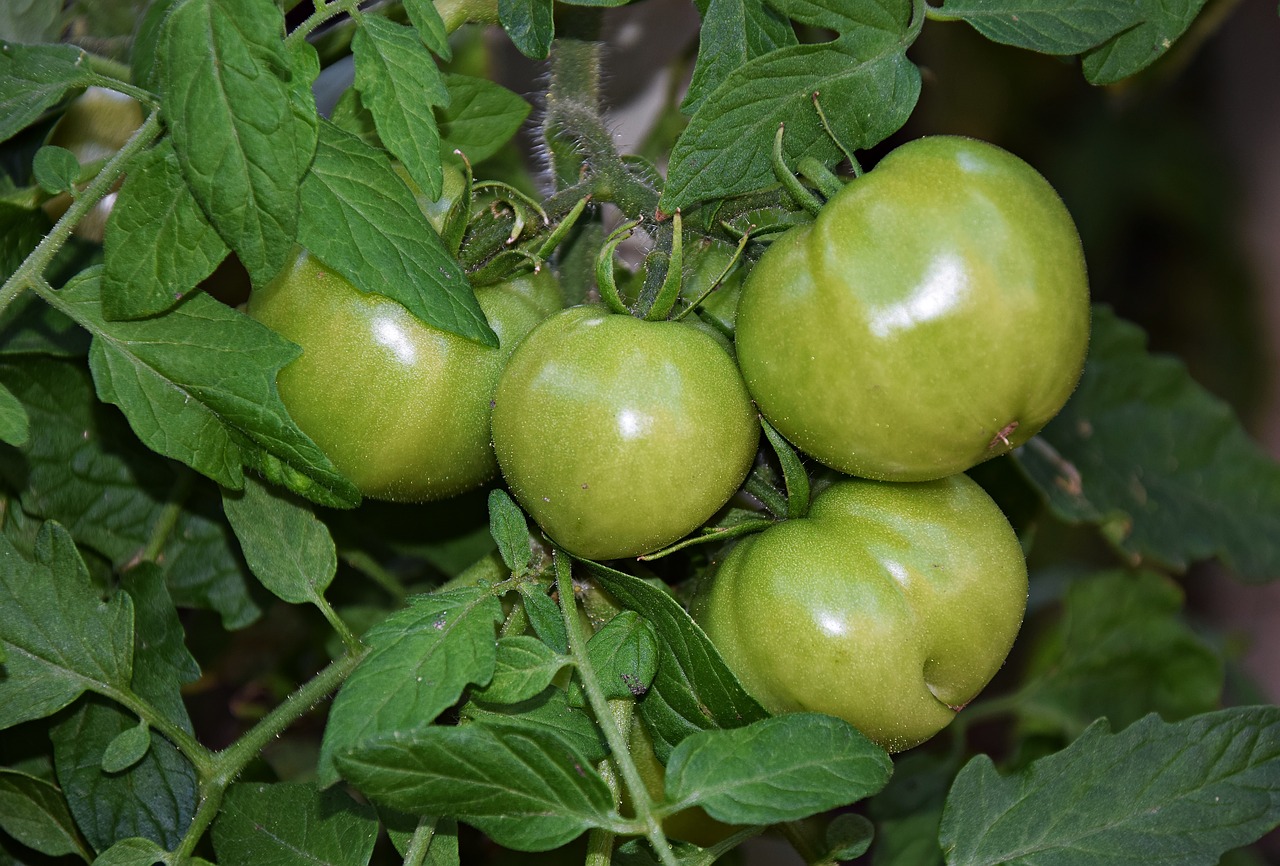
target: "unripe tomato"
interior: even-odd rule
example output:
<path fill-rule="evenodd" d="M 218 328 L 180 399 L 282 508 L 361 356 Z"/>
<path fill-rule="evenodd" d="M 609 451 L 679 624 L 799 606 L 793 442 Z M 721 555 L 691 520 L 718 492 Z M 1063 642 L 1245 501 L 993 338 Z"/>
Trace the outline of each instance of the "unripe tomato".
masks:
<path fill-rule="evenodd" d="M 395 162 L 393 168 L 412 192 L 418 205 L 436 232 L 442 232 L 449 211 L 462 193 L 465 185 L 465 178 L 461 169 L 452 162 L 445 162 L 442 167 L 443 176 L 441 196 L 431 200 L 412 178 L 401 163 Z"/>
<path fill-rule="evenodd" d="M 498 384 L 493 415 L 493 442 L 504 477 L 521 504 L 555 542 L 574 554 L 591 559 L 610 559 L 644 554 L 683 537 L 711 517 L 739 487 L 755 455 L 759 433 L 756 415 L 733 360 L 711 336 L 682 322 L 647 322 L 591 305 L 562 311 L 544 321 L 515 350 Z"/>
<path fill-rule="evenodd" d="M 513 290 L 502 284 L 478 290 L 476 296 L 501 345 L 493 349 L 429 326 L 387 297 L 364 293 L 305 251 L 278 276 L 250 297 L 248 313 L 302 348 L 303 354 L 279 373 L 277 387 L 292 418 L 365 496 L 398 501 L 423 501 L 445 498 L 481 484 L 497 472 L 489 435 L 490 399 L 504 363 L 517 342 L 546 315 L 546 298 L 559 289 L 541 290 L 536 285 L 555 282 L 549 271 L 523 278 Z"/>
<path fill-rule="evenodd" d="M 889 480 L 926 480 L 956 473 L 1025 442 L 1059 411 L 1078 382 L 1087 349 L 1090 313 L 1084 260 L 1075 224 L 1049 183 L 1025 162 L 993 145 L 957 137 L 933 137 L 902 145 L 828 201 L 812 225 L 793 229 L 772 244 L 747 279 L 738 308 L 736 334 L 738 356 L 747 384 L 763 415 L 793 443 L 825 464 L 852 475 Z"/>
<path fill-rule="evenodd" d="M 1020 628 L 1027 597 L 1027 573 L 1019 541 L 996 504 L 968 476 L 956 475 L 941 480 L 908 484 L 852 479 L 838 481 L 816 497 L 807 518 L 789 520 L 741 541 L 696 593 L 691 612 L 748 691 L 772 712 L 814 711 L 839 716 L 891 751 L 906 749 L 931 737 L 983 688 L 1001 666 Z"/>

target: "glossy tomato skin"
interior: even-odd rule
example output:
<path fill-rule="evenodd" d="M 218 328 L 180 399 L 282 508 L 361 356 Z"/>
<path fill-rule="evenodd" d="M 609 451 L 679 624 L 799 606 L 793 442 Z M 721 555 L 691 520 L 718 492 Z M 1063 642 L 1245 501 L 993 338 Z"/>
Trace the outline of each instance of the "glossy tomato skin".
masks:
<path fill-rule="evenodd" d="M 732 358 L 706 333 L 680 322 L 646 322 L 590 305 L 566 309 L 547 319 L 521 343 L 506 366 L 496 391 L 492 438 L 504 478 L 522 505 L 554 541 L 575 555 L 598 560 L 637 556 L 678 540 L 710 518 L 740 486 L 755 455 L 759 433 L 757 417 Z"/>
<path fill-rule="evenodd" d="M 546 307 L 530 299 L 531 285 L 510 291 L 502 284 L 476 291 L 478 301 L 501 344 L 498 348 L 486 347 L 422 323 L 399 304 L 382 296 L 363 293 L 305 251 L 273 281 L 251 295 L 248 313 L 302 348 L 304 353 L 280 372 L 276 385 L 292 418 L 367 497 L 397 501 L 425 501 L 445 498 L 482 484 L 497 472 L 488 432 L 491 397 L 503 365 L 516 343 L 547 314 Z M 535 284 L 555 280 L 548 271 L 523 281 Z"/>
<path fill-rule="evenodd" d="M 957 475 L 936 481 L 904 484 L 856 479 L 838 481 L 815 498 L 808 517 L 783 522 L 741 542 L 696 593 L 691 612 L 750 693 L 772 712 L 817 711 L 843 718 L 892 752 L 909 748 L 931 737 L 983 688 L 1001 666 L 1020 628 L 1027 597 L 1027 573 L 1019 541 L 995 503 L 967 476 Z"/>
<path fill-rule="evenodd" d="M 959 472 L 1025 442 L 1059 411 L 1078 382 L 1087 349 L 1090 314 L 1084 258 L 1075 224 L 1049 183 L 1022 160 L 992 145 L 959 137 L 932 137 L 902 145 L 831 199 L 811 225 L 793 229 L 774 243 L 748 277 L 738 308 L 735 341 L 744 376 L 761 412 L 793 443 L 825 464 L 849 474 L 885 480 L 928 480 Z"/>

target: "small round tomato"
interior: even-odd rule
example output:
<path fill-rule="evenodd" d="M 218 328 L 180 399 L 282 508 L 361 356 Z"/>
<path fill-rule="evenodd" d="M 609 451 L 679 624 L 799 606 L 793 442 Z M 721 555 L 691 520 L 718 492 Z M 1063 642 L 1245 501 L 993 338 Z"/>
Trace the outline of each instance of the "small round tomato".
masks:
<path fill-rule="evenodd" d="M 772 712 L 815 711 L 842 717 L 891 752 L 909 748 L 931 737 L 983 688 L 1001 666 L 1020 628 L 1027 597 L 1027 572 L 1019 541 L 996 504 L 968 476 L 956 475 L 941 480 L 908 484 L 852 479 L 838 481 L 815 498 L 808 517 L 786 521 L 740 542 L 695 594 L 691 612 L 748 691 Z"/>
<path fill-rule="evenodd" d="M 576 555 L 597 560 L 641 555 L 677 540 L 708 520 L 739 488 L 755 455 L 759 433 L 757 417 L 732 358 L 707 334 L 682 322 L 647 322 L 591 305 L 562 310 L 539 325 L 513 353 L 498 384 L 493 415 L 493 442 L 504 477 L 521 504 L 555 542 Z"/>
<path fill-rule="evenodd" d="M 540 303 L 530 300 L 537 284 L 555 281 L 548 271 L 522 279 L 514 291 L 502 284 L 478 290 L 476 296 L 501 345 L 490 348 L 427 325 L 385 296 L 364 293 L 304 251 L 279 276 L 250 297 L 248 313 L 302 348 L 302 355 L 279 372 L 277 384 L 281 398 L 295 422 L 366 496 L 397 501 L 422 501 L 445 498 L 481 484 L 497 472 L 490 441 L 489 420 L 492 394 L 504 363 L 517 342 L 545 316 L 546 290 Z"/>
<path fill-rule="evenodd" d="M 737 353 L 747 384 L 763 415 L 794 444 L 822 462 L 845 473 L 884 480 L 911 481 L 945 477 L 1024 443 L 1059 411 L 1079 380 L 1087 347 L 1090 316 L 1087 281 L 1080 241 L 1071 217 L 1049 183 L 1025 162 L 995 146 L 954 136 L 918 139 L 893 151 L 870 172 L 850 183 L 825 205 L 812 225 L 793 229 L 774 242 L 747 278 L 736 314 Z"/>

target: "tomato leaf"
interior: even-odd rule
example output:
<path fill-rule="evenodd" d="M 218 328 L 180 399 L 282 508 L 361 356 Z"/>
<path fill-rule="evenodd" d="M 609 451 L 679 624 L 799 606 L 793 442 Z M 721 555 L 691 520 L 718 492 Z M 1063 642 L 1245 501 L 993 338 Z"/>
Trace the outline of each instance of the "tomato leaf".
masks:
<path fill-rule="evenodd" d="M 1048 54 L 1061 55 L 1079 54 L 1099 44 L 1138 22 L 1136 7 L 1140 4 L 1113 0 L 946 0 L 940 13 L 944 16 L 964 20 L 992 41 Z"/>
<path fill-rule="evenodd" d="M 876 833 L 874 859 L 876 866 L 943 866 L 943 857 L 938 841 L 938 830 L 948 789 L 956 773 L 956 767 L 952 759 L 917 750 L 895 759 L 893 776 L 886 787 L 867 803 L 867 813 L 875 823 Z"/>
<path fill-rule="evenodd" d="M 124 566 L 152 541 L 156 526 L 168 518 L 171 497 L 185 469 L 167 461 L 159 461 L 134 438 L 120 413 L 96 401 L 88 371 L 64 362 L 30 356 L 0 363 L 0 380 L 19 397 L 41 435 L 30 439 L 20 452 L 0 450 L 0 475 L 19 493 L 23 511 L 39 518 L 57 520 L 82 544 L 101 554 L 118 567 Z M 226 629 L 242 628 L 262 613 L 249 589 L 248 580 L 216 497 L 197 487 L 187 499 L 162 549 L 161 566 L 169 592 L 178 605 L 217 610 Z"/>
<path fill-rule="evenodd" d="M 533 59 L 546 59 L 554 33 L 553 0 L 498 0 L 498 11 L 500 23 L 513 43 L 522 54 Z"/>
<path fill-rule="evenodd" d="M 1224 679 L 1223 663 L 1216 652 L 1180 618 L 1184 595 L 1176 583 L 1158 573 L 1111 571 L 1073 581 L 1067 592 L 1063 622 L 1043 634 L 1017 708 L 1018 715 L 1038 729 L 1063 730 L 1074 737 L 1096 718 L 1105 717 L 1115 726 L 1126 726 L 1151 711 L 1173 721 L 1218 707 Z"/>
<path fill-rule="evenodd" d="M 731 73 L 748 61 L 797 42 L 794 32 L 789 23 L 759 0 L 703 0 L 697 4 L 702 17 L 697 58 L 688 92 L 680 108 L 687 113 L 693 114 Z"/>
<path fill-rule="evenodd" d="M 1087 81 L 1097 85 L 1111 84 L 1138 72 L 1157 60 L 1188 28 L 1205 4 L 1205 0 L 1138 0 L 1140 22 L 1135 26 L 1120 32 L 1107 41 L 1085 54 L 1083 58 L 1083 70 Z"/>
<path fill-rule="evenodd" d="M 36 777 L 5 768 L 0 768 L 0 829 L 22 844 L 42 854 L 55 857 L 77 853 L 88 861 L 91 855 L 84 848 L 62 793 L 56 786 Z"/>
<path fill-rule="evenodd" d="M 524 514 L 507 492 L 498 487 L 489 492 L 488 505 L 490 531 L 505 565 L 515 575 L 521 575 L 528 571 L 533 556 L 527 522 Z"/>
<path fill-rule="evenodd" d="M 652 683 L 658 667 L 659 647 L 657 635 L 653 625 L 633 610 L 623 610 L 592 636 L 587 645 L 587 653 L 606 698 L 613 699 L 629 698 L 638 699 L 644 696 Z"/>
<path fill-rule="evenodd" d="M 32 166 L 33 175 L 38 185 L 48 193 L 53 194 L 72 191 L 77 183 L 81 169 L 80 164 L 75 155 L 65 148 L 54 145 L 45 145 L 36 152 Z"/>
<path fill-rule="evenodd" d="M 586 560 L 580 562 L 604 588 L 625 607 L 642 614 L 654 628 L 662 655 L 652 687 L 638 707 L 653 736 L 655 752 L 664 762 L 679 742 L 698 731 L 719 728 L 736 728 L 767 717 L 767 713 L 742 688 L 705 635 L 671 595 L 637 578 Z"/>
<path fill-rule="evenodd" d="M 908 34 L 912 16 L 912 4 L 909 0 L 798 0 L 767 0 L 768 4 L 784 16 L 809 25 L 833 31 L 841 35 L 853 34 L 862 29 L 869 28 L 901 36 Z"/>
<path fill-rule="evenodd" d="M 666 795 L 668 802 L 682 806 L 698 804 L 714 818 L 730 824 L 764 825 L 799 819 L 861 800 L 885 787 L 893 768 L 888 755 L 845 721 L 817 713 L 794 713 L 757 721 L 740 729 L 704 731 L 687 737 L 674 749 L 666 765 Z"/>
<path fill-rule="evenodd" d="M 725 197 L 767 187 L 776 181 L 770 156 L 779 123 L 785 124 L 784 155 L 789 165 L 807 156 L 829 165 L 841 158 L 842 152 L 823 127 L 811 99 L 819 92 L 823 111 L 844 148 L 850 151 L 873 146 L 901 127 L 914 107 L 920 92 L 920 71 L 905 57 L 905 47 L 898 36 L 868 29 L 857 38 L 844 38 L 831 43 L 789 46 L 749 61 L 730 74 L 697 111 L 671 153 L 668 181 L 659 205 L 667 213 L 713 197 Z"/>
<path fill-rule="evenodd" d="M 1181 361 L 1145 352 L 1145 334 L 1104 307 L 1095 307 L 1089 358 L 1079 386 L 1060 414 L 1033 440 L 1014 454 L 1018 464 L 1061 519 L 1100 525 L 1105 536 L 1132 560 L 1146 559 L 1181 570 L 1193 561 L 1217 556 L 1243 580 L 1260 582 L 1280 577 L 1280 466 L 1250 439 L 1228 406 L 1192 381 Z"/>
<path fill-rule="evenodd" d="M 1147 864 L 1161 861 L 1212 866 L 1225 851 L 1251 842 L 1280 823 L 1280 707 L 1231 708 L 1168 725 L 1153 714 L 1113 735 L 1105 719 L 1094 723 L 1068 748 L 1037 761 L 1022 771 L 1002 778 L 987 755 L 976 756 L 960 772 L 951 788 L 942 820 L 941 840 L 949 866 L 1016 862 L 1030 864 L 1096 861 L 1102 851 L 1108 864 Z"/>
<path fill-rule="evenodd" d="M 341 688 L 331 708 L 318 761 L 318 776 L 323 786 L 337 780 L 334 757 L 371 738 L 427 724 L 458 700 L 467 685 L 489 683 L 496 667 L 496 625 L 503 617 L 501 605 L 486 587 L 467 587 L 410 598 L 409 606 L 370 629 L 362 639 L 371 650 Z"/>
<path fill-rule="evenodd" d="M 104 773 L 115 774 L 128 770 L 144 758 L 151 746 L 151 731 L 144 721 L 124 730 L 110 741 L 103 753 L 101 761 L 101 768 Z"/>
<path fill-rule="evenodd" d="M 356 65 L 355 84 L 363 104 L 372 114 L 381 142 L 398 158 L 415 182 L 433 199 L 440 197 L 442 186 L 440 135 L 431 106 L 448 105 L 450 97 L 436 64 L 414 29 L 372 15 L 363 17 L 352 42 Z"/>
<path fill-rule="evenodd" d="M 56 42 L 64 28 L 66 13 L 61 5 L 40 0 L 11 0 L 0 8 L 0 39 L 29 44 Z"/>
<path fill-rule="evenodd" d="M 521 851 L 544 851 L 564 845 L 589 828 L 616 825 L 612 794 L 587 758 L 550 730 L 489 725 L 475 722 L 458 727 L 430 726 L 379 735 L 336 758 L 343 775 L 373 800 L 413 814 L 451 815 L 482 830 L 498 844 Z"/>
<path fill-rule="evenodd" d="M 68 91 L 89 84 L 93 79 L 86 52 L 73 45 L 27 45 L 10 42 L 5 39 L 0 46 L 0 141 L 6 140 L 38 119 L 44 111 L 58 103 Z"/>
<path fill-rule="evenodd" d="M 460 74 L 446 74 L 443 79 L 450 96 L 449 105 L 436 109 L 442 140 L 442 150 L 448 154 L 458 149 L 474 165 L 495 154 L 512 138 L 529 115 L 531 107 L 522 97 L 489 80 Z"/>
<path fill-rule="evenodd" d="M 587 712 L 570 704 L 566 691 L 553 685 L 531 699 L 515 704 L 492 704 L 474 700 L 464 705 L 461 712 L 466 720 L 481 722 L 489 728 L 506 727 L 532 730 L 535 736 L 544 731 L 551 731 L 593 764 L 607 757 L 609 750 L 601 732 Z"/>
<path fill-rule="evenodd" d="M 0 441 L 15 446 L 23 446 L 28 440 L 30 427 L 27 413 L 21 402 L 11 391 L 0 385 Z"/>
<path fill-rule="evenodd" d="M 568 643 L 562 615 L 559 606 L 547 593 L 545 585 L 533 583 L 522 583 L 519 589 L 527 617 L 535 632 L 548 646 L 562 654 L 568 652 Z"/>
<path fill-rule="evenodd" d="M 513 704 L 535 697 L 549 686 L 555 676 L 570 660 L 537 638 L 526 635 L 510 635 L 499 638 L 493 677 L 487 685 L 473 692 L 474 699 L 488 703 Z"/>
<path fill-rule="evenodd" d="M 249 567 L 264 586 L 281 599 L 292 604 L 322 604 L 325 591 L 336 574 L 337 564 L 336 548 L 328 529 L 310 509 L 250 477 L 239 493 L 223 490 L 223 504 L 226 515 L 239 541 Z"/>
<path fill-rule="evenodd" d="M 182 685 L 196 681 L 200 675 L 200 667 L 185 645 L 186 635 L 160 568 L 153 563 L 141 563 L 132 567 L 121 576 L 121 586 L 133 600 L 135 615 L 134 653 L 132 689 L 175 725 L 191 733 L 192 725 L 180 691 Z"/>
<path fill-rule="evenodd" d="M 0 201 L 0 281 L 7 281 L 42 239 L 52 225 L 41 209 L 31 209 Z M 16 339 L 28 335 L 11 327 L 5 327 L 7 339 Z"/>
<path fill-rule="evenodd" d="M 235 250 L 256 283 L 265 283 L 284 265 L 298 233 L 299 183 L 312 159 L 316 143 L 314 104 L 309 118 L 295 109 L 296 90 L 288 82 L 293 76 L 283 45 L 284 18 L 277 5 L 267 0 L 183 0 L 175 5 L 165 21 L 159 70 L 164 98 L 162 111 L 189 188 L 223 239 Z"/>
<path fill-rule="evenodd" d="M 427 324 L 490 346 L 498 345 L 460 266 L 443 245 L 385 155 L 333 125 L 324 122 L 313 168 L 303 183 L 304 212 L 299 240 L 327 265 L 342 274 L 361 291 L 382 294 L 393 299 Z"/>
<path fill-rule="evenodd" d="M 319 863 L 337 866 L 363 866 L 369 862 L 378 833 L 378 824 L 373 807 L 356 803 L 342 790 L 318 791 L 312 786 L 300 783 L 242 783 L 233 785 L 227 790 L 222 809 L 212 831 L 213 845 L 222 866 L 314 866 Z"/>
<path fill-rule="evenodd" d="M 164 863 L 168 855 L 167 851 L 150 839 L 139 837 L 130 837 L 119 840 L 93 860 L 93 866 L 153 866 Z M 192 866 L 199 866 L 204 862 L 198 858 L 191 858 Z"/>
<path fill-rule="evenodd" d="M 113 207 L 104 242 L 104 267 L 102 283 L 103 316 L 109 320 L 134 319 L 154 315 L 169 309 L 191 289 L 208 276 L 227 255 L 227 247 L 202 212 L 186 184 L 171 143 L 167 138 L 146 155 L 144 162 L 129 173 Z"/>
<path fill-rule="evenodd" d="M 448 40 L 449 31 L 440 13 L 430 0 L 405 0 L 404 7 L 412 24 L 424 44 L 437 56 L 446 62 L 452 58 L 452 50 Z"/>

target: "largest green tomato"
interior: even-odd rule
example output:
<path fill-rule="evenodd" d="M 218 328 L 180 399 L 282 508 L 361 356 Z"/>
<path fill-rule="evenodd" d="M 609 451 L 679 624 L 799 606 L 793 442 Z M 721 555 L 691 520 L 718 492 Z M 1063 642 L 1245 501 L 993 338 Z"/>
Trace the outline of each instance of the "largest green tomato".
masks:
<path fill-rule="evenodd" d="M 773 244 L 748 276 L 736 315 L 737 352 L 744 376 L 760 410 L 781 433 L 813 457 L 845 473 L 884 480 L 915 481 L 947 476 L 1024 443 L 1060 410 L 1078 382 L 1087 348 L 1090 314 L 1084 261 L 1075 224 L 1049 183 L 1025 162 L 994 146 L 962 137 L 919 138 L 894 150 L 871 171 L 850 183 L 825 205 L 812 225 L 791 230 Z"/>
<path fill-rule="evenodd" d="M 893 752 L 909 748 L 932 736 L 981 690 L 1001 666 L 1020 628 L 1027 597 L 1027 573 L 1019 542 L 998 507 L 977 484 L 962 474 L 935 481 L 907 484 L 851 479 L 837 482 L 815 498 L 808 517 L 778 524 L 737 544 L 710 580 L 699 585 L 691 611 L 748 691 L 772 712 L 817 711 L 841 717 Z"/>
<path fill-rule="evenodd" d="M 497 473 L 489 432 L 491 398 L 501 370 L 514 345 L 559 303 L 559 289 L 549 271 L 476 291 L 476 296 L 501 345 L 489 348 L 425 324 L 388 297 L 364 293 L 305 251 L 267 286 L 251 294 L 248 313 L 302 348 L 302 355 L 279 372 L 278 391 L 292 418 L 366 496 L 397 501 L 424 501 L 444 498 L 479 485 Z"/>

